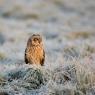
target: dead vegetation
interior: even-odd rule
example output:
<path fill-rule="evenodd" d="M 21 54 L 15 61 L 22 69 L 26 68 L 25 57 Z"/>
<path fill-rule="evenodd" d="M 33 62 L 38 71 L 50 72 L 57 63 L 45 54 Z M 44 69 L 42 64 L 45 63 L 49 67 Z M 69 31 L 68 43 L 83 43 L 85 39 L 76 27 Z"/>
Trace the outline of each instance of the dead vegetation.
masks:
<path fill-rule="evenodd" d="M 81 38 L 86 39 L 90 37 L 91 37 L 95 36 L 95 32 L 93 31 L 78 31 L 80 32 L 77 31 L 75 32 L 70 32 L 65 34 L 66 37 L 73 40 Z"/>
<path fill-rule="evenodd" d="M 6 57 L 5 53 L 1 52 L 0 53 L 0 60 L 2 60 L 6 59 Z"/>

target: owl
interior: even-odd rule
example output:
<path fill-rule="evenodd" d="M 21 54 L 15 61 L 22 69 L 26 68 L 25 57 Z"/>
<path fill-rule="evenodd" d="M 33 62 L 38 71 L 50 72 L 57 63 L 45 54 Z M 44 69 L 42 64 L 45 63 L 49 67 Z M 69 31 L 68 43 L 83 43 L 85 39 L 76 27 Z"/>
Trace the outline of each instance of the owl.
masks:
<path fill-rule="evenodd" d="M 31 36 L 30 37 L 28 40 L 27 45 L 25 51 L 25 63 L 27 64 L 31 64 L 42 65 L 40 66 L 44 65 L 45 57 L 45 52 L 43 46 L 42 37 L 38 34 L 34 34 Z"/>

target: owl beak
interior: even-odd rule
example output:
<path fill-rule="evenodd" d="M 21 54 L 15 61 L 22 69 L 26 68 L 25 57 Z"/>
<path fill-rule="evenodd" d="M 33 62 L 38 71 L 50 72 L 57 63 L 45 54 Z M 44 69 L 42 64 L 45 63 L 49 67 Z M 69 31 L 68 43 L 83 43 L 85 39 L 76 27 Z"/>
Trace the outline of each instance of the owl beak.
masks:
<path fill-rule="evenodd" d="M 37 39 L 36 42 L 40 44 L 40 40 Z"/>

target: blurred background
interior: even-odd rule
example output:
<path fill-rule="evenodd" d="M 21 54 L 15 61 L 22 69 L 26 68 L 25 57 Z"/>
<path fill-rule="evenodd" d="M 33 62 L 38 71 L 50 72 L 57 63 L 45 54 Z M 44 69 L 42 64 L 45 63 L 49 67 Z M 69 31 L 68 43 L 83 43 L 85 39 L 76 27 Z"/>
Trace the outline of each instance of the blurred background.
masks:
<path fill-rule="evenodd" d="M 58 55 L 59 51 L 63 50 L 64 46 L 64 44 L 70 43 L 71 39 L 69 38 L 73 38 L 74 34 L 76 37 L 76 34 L 72 33 L 69 34 L 69 32 L 92 32 L 95 30 L 95 1 L 93 0 L 14 0 L 0 0 L 0 48 L 1 60 L 3 56 L 9 59 L 19 59 L 23 60 L 24 50 L 25 49 L 27 40 L 31 34 L 32 35 L 34 33 L 38 33 L 42 35 L 43 36 L 44 44 L 45 48 L 48 53 L 54 54 L 55 52 L 55 56 L 54 57 Z M 78 42 L 78 44 L 81 43 L 81 38 Z M 87 35 L 86 33 L 84 33 L 84 36 Z M 87 36 L 91 35 L 92 34 L 87 34 L 89 35 Z M 76 40 L 75 38 L 74 42 Z M 68 38 L 66 37 L 69 36 Z M 65 38 L 64 36 L 65 34 Z M 57 51 L 57 55 L 56 53 Z"/>
<path fill-rule="evenodd" d="M 74 34 L 76 36 L 75 32 L 79 32 L 77 33 L 83 32 L 84 34 L 82 35 L 86 36 L 93 35 L 94 30 L 95 26 L 95 1 L 93 0 L 14 0 L 16 1 L 10 0 L 0 0 L 0 53 L 1 59 L 4 59 L 5 58 L 9 60 L 23 60 L 24 55 L 24 51 L 26 46 L 27 39 L 30 38 L 28 37 L 34 33 L 38 33 L 42 35 L 43 36 L 44 44 L 47 54 L 51 55 L 49 59 L 52 58 L 51 60 L 55 60 L 55 56 L 57 59 L 57 55 L 59 56 L 60 51 L 62 51 L 65 45 L 70 43 L 72 45 L 71 40 L 73 37 Z M 76 45 L 82 42 L 83 39 L 78 39 L 80 40 L 77 40 Z M 89 34 L 84 33 L 85 32 L 91 32 L 92 34 L 89 33 Z M 69 33 L 70 31 L 71 33 L 71 34 Z M 79 34 L 78 34 L 76 35 L 81 35 Z M 76 40 L 76 39 L 74 40 L 75 42 Z"/>
<path fill-rule="evenodd" d="M 71 63 L 72 58 L 78 59 L 78 62 L 87 64 L 91 64 L 88 66 L 91 67 L 91 71 L 93 71 L 95 77 L 95 0 L 0 0 L 0 74 L 1 72 L 5 75 L 9 70 L 13 70 L 18 68 L 19 66 L 15 65 L 18 64 L 23 64 L 24 62 L 24 52 L 26 47 L 27 41 L 30 36 L 35 33 L 42 35 L 43 39 L 44 46 L 46 54 L 45 67 L 50 69 L 53 70 L 53 67 L 57 66 L 57 68 L 59 64 L 67 64 L 66 60 L 70 60 Z M 9 91 L 12 90 L 12 86 L 9 87 L 8 85 L 4 87 L 7 89 L 9 88 L 8 92 Z M 20 89 L 21 93 L 15 95 L 29 95 L 27 94 L 21 94 L 24 90 Z M 80 95 L 95 95 L 95 93 L 93 94 L 77 94 Z M 53 95 L 51 94 L 42 94 L 40 93 L 39 95 Z M 55 95 L 64 95 L 62 94 L 52 94 Z M 12 85 L 16 82 L 15 80 Z M 39 94 L 32 94 L 34 95 L 38 95 Z M 50 83 L 52 82 L 48 82 L 46 83 Z M 47 85 L 45 88 L 47 89 Z M 65 95 L 69 95 L 71 94 L 67 94 Z M 49 72 L 48 72 L 48 73 L 52 74 Z M 51 90 L 51 89 L 52 88 L 48 89 Z M 44 91 L 43 89 L 42 92 Z"/>

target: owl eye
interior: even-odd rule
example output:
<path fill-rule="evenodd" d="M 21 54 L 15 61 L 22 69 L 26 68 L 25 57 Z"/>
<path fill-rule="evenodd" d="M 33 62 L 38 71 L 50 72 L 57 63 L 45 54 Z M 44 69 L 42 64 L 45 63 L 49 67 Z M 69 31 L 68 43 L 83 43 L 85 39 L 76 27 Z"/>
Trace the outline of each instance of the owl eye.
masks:
<path fill-rule="evenodd" d="M 38 38 L 35 38 L 32 40 L 37 41 L 38 41 Z"/>

